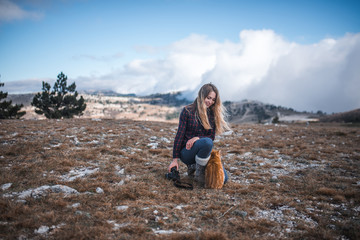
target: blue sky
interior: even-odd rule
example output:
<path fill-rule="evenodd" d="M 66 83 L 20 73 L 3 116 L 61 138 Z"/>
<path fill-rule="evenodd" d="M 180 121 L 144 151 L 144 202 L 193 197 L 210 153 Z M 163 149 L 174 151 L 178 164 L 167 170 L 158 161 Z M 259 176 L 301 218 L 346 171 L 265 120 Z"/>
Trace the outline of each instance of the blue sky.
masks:
<path fill-rule="evenodd" d="M 148 94 L 157 92 L 186 91 L 192 98 L 203 83 L 211 81 L 219 87 L 223 100 L 239 101 L 246 98 L 294 108 L 299 110 L 335 112 L 351 110 L 360 107 L 360 99 L 355 89 L 359 89 L 360 41 L 360 1 L 305 1 L 252 1 L 158 0 L 121 0 L 115 1 L 85 0 L 0 0 L 0 81 L 5 83 L 4 89 L 10 93 L 41 91 L 41 81 L 53 82 L 62 70 L 67 76 L 69 83 L 75 81 L 78 89 L 111 89 L 120 93 Z"/>

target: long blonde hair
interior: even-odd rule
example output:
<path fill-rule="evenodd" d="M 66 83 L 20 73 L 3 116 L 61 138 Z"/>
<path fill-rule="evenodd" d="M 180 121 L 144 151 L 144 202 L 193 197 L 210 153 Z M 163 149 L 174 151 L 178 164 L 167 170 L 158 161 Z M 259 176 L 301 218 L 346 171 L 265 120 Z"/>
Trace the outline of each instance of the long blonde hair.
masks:
<path fill-rule="evenodd" d="M 224 107 L 221 102 L 219 92 L 215 85 L 211 84 L 213 83 L 209 83 L 204 85 L 199 89 L 198 96 L 195 100 L 193 104 L 196 108 L 196 112 L 197 116 L 200 120 L 203 127 L 207 130 L 212 129 L 211 125 L 210 125 L 206 107 L 204 99 L 209 95 L 210 92 L 215 92 L 216 96 L 214 104 L 210 107 L 214 114 L 215 120 L 216 134 L 220 134 L 224 132 L 226 131 L 224 130 L 230 130 L 230 128 L 228 124 L 225 119 L 226 113 L 226 111 Z"/>

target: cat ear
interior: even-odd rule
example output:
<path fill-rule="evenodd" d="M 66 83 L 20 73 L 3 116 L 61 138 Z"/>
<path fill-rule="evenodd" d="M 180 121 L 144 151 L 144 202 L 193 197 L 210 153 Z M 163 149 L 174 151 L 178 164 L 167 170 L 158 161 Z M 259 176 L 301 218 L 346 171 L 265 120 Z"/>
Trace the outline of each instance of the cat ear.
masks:
<path fill-rule="evenodd" d="M 221 154 L 221 150 L 219 150 L 219 154 Z"/>

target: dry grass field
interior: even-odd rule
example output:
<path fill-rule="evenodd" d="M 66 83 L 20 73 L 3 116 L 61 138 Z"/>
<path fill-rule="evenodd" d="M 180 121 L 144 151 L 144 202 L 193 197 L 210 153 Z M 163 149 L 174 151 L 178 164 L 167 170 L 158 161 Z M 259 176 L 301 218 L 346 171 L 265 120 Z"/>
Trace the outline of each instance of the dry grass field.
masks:
<path fill-rule="evenodd" d="M 360 239 L 360 128 L 321 123 L 281 125 L 234 125 L 233 132 L 216 137 L 215 148 L 222 150 L 222 158 L 231 180 L 220 190 L 203 189 L 186 174 L 186 166 L 181 163 L 180 170 L 182 180 L 194 183 L 194 190 L 178 189 L 164 175 L 171 160 L 173 139 L 178 125 L 171 123 L 125 120 L 87 119 L 72 119 L 68 120 L 0 120 L 0 239 Z"/>
<path fill-rule="evenodd" d="M 93 95 L 83 94 L 87 107 L 80 118 L 118 119 L 128 119 L 146 121 L 162 121 L 175 123 L 178 122 L 179 111 L 180 111 L 178 107 L 173 106 L 151 104 L 148 102 L 160 100 L 157 98 L 152 98 L 126 97 L 115 96 Z M 24 108 L 21 109 L 27 113 L 21 119 L 32 120 L 42 120 L 46 119 L 44 115 L 35 114 L 35 107 L 31 106 L 31 102 L 33 98 L 33 94 L 27 94 L 25 95 L 13 95 L 8 99 L 14 101 L 14 103 L 20 104 L 24 104 Z"/>

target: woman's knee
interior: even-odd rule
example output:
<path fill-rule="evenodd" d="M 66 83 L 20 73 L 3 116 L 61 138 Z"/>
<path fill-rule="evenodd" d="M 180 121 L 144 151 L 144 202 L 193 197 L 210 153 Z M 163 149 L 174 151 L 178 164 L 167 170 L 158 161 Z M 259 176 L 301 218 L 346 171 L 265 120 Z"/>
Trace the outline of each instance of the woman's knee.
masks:
<path fill-rule="evenodd" d="M 212 139 L 208 138 L 202 138 L 195 142 L 196 143 L 197 143 L 199 151 L 198 150 L 198 155 L 201 155 L 201 157 L 205 157 L 209 156 L 211 152 L 213 147 L 213 143 Z"/>
<path fill-rule="evenodd" d="M 205 148 L 206 148 L 210 150 L 211 151 L 213 147 L 213 143 L 212 139 L 206 137 L 206 138 L 199 139 L 203 142 L 202 144 L 204 149 Z"/>

